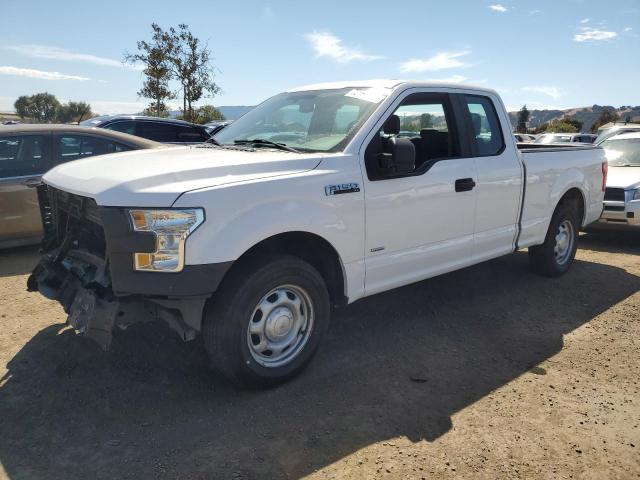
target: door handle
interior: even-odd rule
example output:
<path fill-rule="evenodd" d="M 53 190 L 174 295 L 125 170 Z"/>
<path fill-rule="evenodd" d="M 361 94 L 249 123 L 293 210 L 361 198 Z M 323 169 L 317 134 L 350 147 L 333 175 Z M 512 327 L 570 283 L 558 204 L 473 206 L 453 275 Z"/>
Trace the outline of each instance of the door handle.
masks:
<path fill-rule="evenodd" d="M 34 188 L 38 187 L 42 183 L 40 179 L 36 178 L 31 178 L 23 181 L 22 184 L 23 185 L 30 188 Z"/>
<path fill-rule="evenodd" d="M 475 181 L 471 178 L 465 178 L 461 179 L 457 179 L 455 182 L 455 191 L 458 192 L 463 192 L 472 190 L 476 185 Z"/>

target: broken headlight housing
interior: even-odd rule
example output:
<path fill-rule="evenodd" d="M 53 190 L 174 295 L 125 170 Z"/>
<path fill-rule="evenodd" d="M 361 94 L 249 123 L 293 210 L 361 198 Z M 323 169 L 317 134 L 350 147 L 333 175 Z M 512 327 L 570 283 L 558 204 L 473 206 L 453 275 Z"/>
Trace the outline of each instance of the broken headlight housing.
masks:
<path fill-rule="evenodd" d="M 200 208 L 192 208 L 188 209 L 166 209 L 162 210 L 150 209 L 130 209 L 129 213 L 134 231 L 141 232 L 154 232 L 156 239 L 154 253 L 134 253 L 134 270 L 139 271 L 164 272 L 181 272 L 184 266 L 185 244 L 187 238 L 204 220 L 204 211 Z"/>

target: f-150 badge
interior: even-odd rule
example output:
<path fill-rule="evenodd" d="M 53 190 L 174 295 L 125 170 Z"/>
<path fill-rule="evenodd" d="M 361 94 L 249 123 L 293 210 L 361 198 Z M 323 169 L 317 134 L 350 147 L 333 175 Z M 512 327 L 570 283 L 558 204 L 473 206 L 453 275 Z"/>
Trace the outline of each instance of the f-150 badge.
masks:
<path fill-rule="evenodd" d="M 325 186 L 325 194 L 328 196 L 342 194 L 351 193 L 355 193 L 360 191 L 359 183 L 344 183 L 346 184 L 330 185 Z"/>

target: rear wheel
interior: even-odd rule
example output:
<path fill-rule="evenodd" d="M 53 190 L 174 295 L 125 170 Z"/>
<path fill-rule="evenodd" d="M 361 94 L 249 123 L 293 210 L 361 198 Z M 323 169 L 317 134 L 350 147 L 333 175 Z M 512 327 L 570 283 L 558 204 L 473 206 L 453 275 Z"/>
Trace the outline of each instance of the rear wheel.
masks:
<path fill-rule="evenodd" d="M 529 248 L 530 266 L 534 272 L 547 276 L 558 276 L 564 274 L 570 267 L 574 259 L 577 248 L 577 243 L 579 227 L 576 211 L 568 204 L 562 204 L 557 207 L 551 220 L 544 244 Z"/>
<path fill-rule="evenodd" d="M 284 255 L 274 255 L 233 271 L 207 306 L 203 326 L 204 342 L 214 369 L 235 383 L 247 386 L 265 386 L 280 383 L 300 373 L 314 355 L 329 323 L 330 303 L 327 288 L 321 275 L 309 264 L 295 257 Z"/>

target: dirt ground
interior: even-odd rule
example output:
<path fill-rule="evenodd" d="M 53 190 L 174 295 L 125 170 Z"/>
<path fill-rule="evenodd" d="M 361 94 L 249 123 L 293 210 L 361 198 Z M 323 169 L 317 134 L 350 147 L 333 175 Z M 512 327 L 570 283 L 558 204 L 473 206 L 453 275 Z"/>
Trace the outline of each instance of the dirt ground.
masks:
<path fill-rule="evenodd" d="M 175 478 L 185 479 L 374 478 L 564 478 L 589 479 L 640 478 L 640 235 L 590 234 L 582 236 L 576 262 L 567 276 L 553 280 L 529 274 L 524 252 L 362 300 L 335 313 L 328 337 L 308 370 L 292 382 L 265 392 L 238 391 L 214 377 L 206 367 L 206 357 L 200 341 L 184 344 L 164 324 L 143 324 L 116 335 L 112 351 L 105 353 L 64 326 L 65 316 L 58 305 L 24 289 L 27 275 L 38 256 L 35 248 L 0 251 L 0 479 Z"/>

